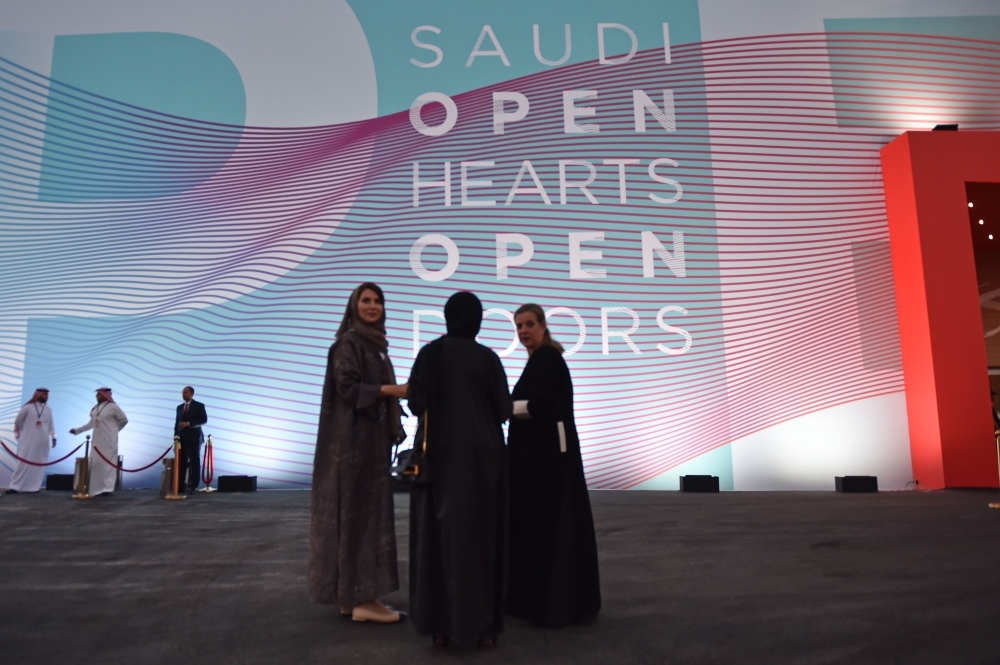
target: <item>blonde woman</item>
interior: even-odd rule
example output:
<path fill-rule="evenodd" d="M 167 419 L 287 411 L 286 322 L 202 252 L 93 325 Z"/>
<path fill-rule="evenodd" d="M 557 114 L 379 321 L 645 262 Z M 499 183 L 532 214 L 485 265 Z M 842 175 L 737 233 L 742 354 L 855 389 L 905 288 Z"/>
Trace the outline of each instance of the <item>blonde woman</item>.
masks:
<path fill-rule="evenodd" d="M 591 619 L 599 612 L 601 604 L 596 539 L 573 410 L 573 386 L 561 345 L 553 339 L 547 327 L 544 312 L 537 304 L 525 304 L 516 311 L 515 318 L 519 339 L 529 354 L 529 359 L 513 392 L 514 416 L 511 420 L 507 445 L 510 485 L 508 614 L 546 626 L 558 627 Z"/>

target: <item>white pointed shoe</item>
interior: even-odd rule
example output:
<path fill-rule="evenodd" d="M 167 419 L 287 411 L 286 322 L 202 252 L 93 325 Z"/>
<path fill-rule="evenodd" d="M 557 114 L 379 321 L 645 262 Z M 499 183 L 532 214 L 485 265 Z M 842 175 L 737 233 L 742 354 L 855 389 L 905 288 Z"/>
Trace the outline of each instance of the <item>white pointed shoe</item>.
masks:
<path fill-rule="evenodd" d="M 355 607 L 352 612 L 352 619 L 357 622 L 392 623 L 397 623 L 401 621 L 405 614 L 390 609 L 380 605 L 379 610 L 373 610 L 368 605 Z"/>

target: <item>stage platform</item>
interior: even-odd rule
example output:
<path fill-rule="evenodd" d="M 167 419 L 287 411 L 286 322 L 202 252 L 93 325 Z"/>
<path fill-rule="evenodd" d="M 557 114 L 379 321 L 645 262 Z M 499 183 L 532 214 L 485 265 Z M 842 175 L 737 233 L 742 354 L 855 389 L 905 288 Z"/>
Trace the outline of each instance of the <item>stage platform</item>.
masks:
<path fill-rule="evenodd" d="M 762 493 L 592 492 L 600 553 L 604 607 L 596 622 L 561 630 L 545 630 L 512 619 L 495 649 L 436 650 L 408 624 L 377 626 L 341 620 L 335 607 L 311 605 L 305 589 L 310 497 L 309 491 L 263 491 L 253 494 L 196 495 L 183 502 L 162 502 L 154 491 L 127 491 L 81 503 L 63 492 L 0 496 L 0 652 L 5 665 L 49 663 L 152 664 L 337 664 L 391 665 L 435 662 L 619 664 L 652 663 L 1000 663 L 1000 510 L 990 510 L 987 503 L 1000 500 L 995 492 L 908 492 L 855 495 L 828 493 Z M 408 496 L 396 495 L 402 589 L 386 600 L 406 608 Z"/>

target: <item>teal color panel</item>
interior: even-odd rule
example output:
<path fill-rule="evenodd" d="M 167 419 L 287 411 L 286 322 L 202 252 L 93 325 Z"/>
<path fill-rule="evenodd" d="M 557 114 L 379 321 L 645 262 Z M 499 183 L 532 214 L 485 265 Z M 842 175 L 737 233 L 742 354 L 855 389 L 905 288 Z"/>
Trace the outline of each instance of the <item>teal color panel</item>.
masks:
<path fill-rule="evenodd" d="M 166 196 L 185 191 L 211 177 L 228 159 L 239 140 L 239 130 L 220 141 L 216 135 L 208 142 L 193 129 L 180 144 L 174 136 L 169 143 L 148 119 L 162 121 L 164 115 L 175 117 L 182 130 L 186 119 L 212 122 L 240 127 L 246 118 L 246 99 L 242 79 L 236 66 L 221 50 L 199 39 L 174 33 L 147 32 L 60 36 L 55 38 L 39 190 L 40 200 L 63 202 L 96 199 L 130 199 Z M 177 177 L 177 166 L 184 166 L 182 177 Z"/>
<path fill-rule="evenodd" d="M 534 51 L 533 25 L 538 23 L 540 50 L 543 58 L 552 62 L 561 59 L 565 50 L 565 24 L 571 24 L 571 56 L 562 66 L 599 59 L 597 23 L 617 23 L 625 25 L 636 34 L 639 51 L 663 48 L 663 22 L 668 22 L 671 44 L 695 43 L 701 40 L 698 0 L 615 3 L 593 0 L 574 2 L 539 2 L 532 0 L 508 0 L 502 3 L 464 0 L 438 0 L 398 3 L 388 12 L 383 3 L 354 0 L 350 3 L 362 26 L 375 62 L 379 101 L 379 115 L 385 115 L 408 109 L 415 98 L 424 93 L 434 91 L 452 95 L 515 79 L 551 68 L 537 60 Z M 466 66 L 484 26 L 489 24 L 509 62 L 507 67 L 499 56 L 479 56 Z M 435 60 L 435 54 L 410 42 L 412 30 L 421 26 L 435 26 L 441 33 L 423 32 L 417 38 L 422 42 L 438 46 L 443 52 L 443 59 L 437 67 L 423 68 L 410 63 L 411 59 L 427 63 Z M 627 53 L 631 45 L 629 37 L 621 30 L 609 29 L 605 31 L 606 55 L 610 57 Z M 479 47 L 480 51 L 493 50 L 496 46 L 487 35 Z"/>

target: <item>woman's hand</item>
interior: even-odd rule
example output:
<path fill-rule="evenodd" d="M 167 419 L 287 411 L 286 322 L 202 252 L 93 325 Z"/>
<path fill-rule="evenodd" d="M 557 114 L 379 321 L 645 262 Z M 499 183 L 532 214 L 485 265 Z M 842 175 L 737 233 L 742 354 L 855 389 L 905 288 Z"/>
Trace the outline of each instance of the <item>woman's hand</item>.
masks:
<path fill-rule="evenodd" d="M 381 396 L 386 397 L 393 397 L 399 399 L 405 399 L 407 396 L 408 384 L 402 384 L 398 385 L 383 385 L 381 388 Z"/>

